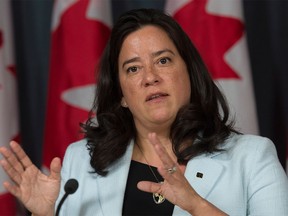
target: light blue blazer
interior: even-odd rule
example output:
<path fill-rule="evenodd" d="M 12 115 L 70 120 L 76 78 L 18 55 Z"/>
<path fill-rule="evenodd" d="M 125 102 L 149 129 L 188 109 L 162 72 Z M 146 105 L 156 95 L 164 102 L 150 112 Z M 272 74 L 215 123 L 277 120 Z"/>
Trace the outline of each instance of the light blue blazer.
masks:
<path fill-rule="evenodd" d="M 221 146 L 225 151 L 201 155 L 189 161 L 186 168 L 185 175 L 192 186 L 200 195 L 223 211 L 232 216 L 242 216 L 246 215 L 255 216 L 288 216 L 288 182 L 286 174 L 280 164 L 277 155 L 274 145 L 269 139 L 258 136 L 248 135 L 233 135 Z M 90 166 L 90 157 L 86 148 L 86 141 L 82 140 L 69 146 L 66 152 L 61 173 L 62 179 L 61 191 L 57 203 L 64 194 L 63 188 L 66 181 L 70 178 L 74 178 L 78 180 L 79 184 L 78 190 L 67 198 L 60 211 L 60 215 L 68 216 L 120 216 L 122 213 L 123 200 L 132 153 L 134 142 L 130 143 L 124 156 L 109 168 L 109 174 L 105 177 L 95 174 Z M 173 216 L 180 215 L 189 215 L 189 213 L 176 206 L 174 207 Z M 202 178 L 195 176 L 198 172 L 203 174 Z"/>

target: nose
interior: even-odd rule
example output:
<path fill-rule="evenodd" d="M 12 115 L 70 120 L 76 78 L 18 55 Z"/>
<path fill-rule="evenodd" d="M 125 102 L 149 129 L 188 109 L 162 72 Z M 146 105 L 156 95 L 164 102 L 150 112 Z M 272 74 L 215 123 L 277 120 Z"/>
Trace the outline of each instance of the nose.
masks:
<path fill-rule="evenodd" d="M 153 85 L 154 85 L 160 82 L 160 78 L 157 72 L 153 66 L 151 67 L 147 67 L 143 74 L 143 83 L 145 87 L 147 87 Z"/>

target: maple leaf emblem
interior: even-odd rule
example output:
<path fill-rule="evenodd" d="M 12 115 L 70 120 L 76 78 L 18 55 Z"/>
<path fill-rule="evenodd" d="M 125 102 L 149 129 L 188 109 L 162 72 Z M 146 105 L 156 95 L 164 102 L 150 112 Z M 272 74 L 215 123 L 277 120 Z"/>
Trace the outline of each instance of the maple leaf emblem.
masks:
<path fill-rule="evenodd" d="M 174 17 L 182 27 L 183 29 L 189 36 L 200 53 L 214 80 L 215 79 L 240 79 L 240 77 L 225 61 L 225 53 L 243 36 L 244 25 L 240 20 L 232 17 L 216 15 L 208 13 L 206 9 L 208 0 L 195 0 L 188 3 L 175 13 Z"/>

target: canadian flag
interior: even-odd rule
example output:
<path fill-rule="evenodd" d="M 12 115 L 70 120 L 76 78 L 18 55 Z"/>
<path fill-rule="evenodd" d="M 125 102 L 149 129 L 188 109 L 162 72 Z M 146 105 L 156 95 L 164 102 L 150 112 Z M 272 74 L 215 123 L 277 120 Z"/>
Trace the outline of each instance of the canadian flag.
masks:
<path fill-rule="evenodd" d="M 109 37 L 112 25 L 111 6 L 110 0 L 57 0 L 54 4 L 52 26 L 51 59 L 48 89 L 48 97 L 44 141 L 44 166 L 48 167 L 53 157 L 57 156 L 62 158 L 68 145 L 73 142 L 82 138 L 80 131 L 79 123 L 86 120 L 94 98 L 95 90 L 95 71 L 98 60 L 104 49 Z"/>
<path fill-rule="evenodd" d="M 1 0 L 0 3 L 0 146 L 8 146 L 9 142 L 13 139 L 15 139 L 19 132 L 18 121 L 17 89 L 17 83 L 15 71 L 13 51 L 13 41 L 12 28 L 11 15 L 10 0 Z M 2 183 L 8 180 L 8 178 L 1 167 L 0 170 L 0 215 L 16 215 L 16 201 L 13 196 L 8 193 L 3 186 Z M 0 159 L 2 159 L 1 155 Z"/>
<path fill-rule="evenodd" d="M 244 133 L 258 134 L 258 127 L 254 97 L 252 81 L 247 48 L 245 31 L 242 16 L 242 0 L 235 0 L 231 1 L 223 0 L 166 0 L 165 10 L 175 18 L 189 36 L 199 51 L 213 78 L 227 98 L 233 116 L 235 116 L 237 129 Z"/>

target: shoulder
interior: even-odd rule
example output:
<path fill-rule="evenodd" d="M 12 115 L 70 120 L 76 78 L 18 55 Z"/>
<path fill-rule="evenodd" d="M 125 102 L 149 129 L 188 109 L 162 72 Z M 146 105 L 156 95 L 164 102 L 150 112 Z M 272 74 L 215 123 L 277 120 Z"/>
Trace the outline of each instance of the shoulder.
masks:
<path fill-rule="evenodd" d="M 247 134 L 244 135 L 240 134 L 233 134 L 223 143 L 222 148 L 228 155 L 232 155 L 236 154 L 240 156 L 243 155 L 247 156 L 252 155 L 256 153 L 261 154 L 266 154 L 277 155 L 275 146 L 273 142 L 268 138 L 260 136 Z"/>
<path fill-rule="evenodd" d="M 264 168 L 271 171 L 275 172 L 276 169 L 278 174 L 278 172 L 283 173 L 284 170 L 279 161 L 276 149 L 274 143 L 268 138 L 255 135 L 245 135 L 233 134 L 222 144 L 221 148 L 223 151 L 213 154 L 211 158 L 221 163 L 227 164 L 227 166 L 237 167 L 244 172 L 249 176 L 255 174 Z"/>
<path fill-rule="evenodd" d="M 288 211 L 287 203 L 288 199 L 288 183 L 286 174 L 282 166 L 279 161 L 274 143 L 269 138 L 253 135 L 232 135 L 226 142 L 224 146 L 226 151 L 223 153 L 222 157 L 230 158 L 230 163 L 232 168 L 240 171 L 243 183 L 247 189 L 247 195 L 250 207 L 249 210 L 252 215 L 286 215 Z M 270 203 L 270 206 L 266 204 L 265 203 Z"/>
<path fill-rule="evenodd" d="M 89 151 L 87 147 L 87 141 L 86 139 L 82 139 L 69 145 L 66 150 L 63 162 L 63 169 L 67 169 L 67 167 L 72 167 L 77 169 L 81 167 L 86 169 L 90 168 L 90 158 Z"/>
<path fill-rule="evenodd" d="M 80 152 L 82 153 L 83 152 L 87 153 L 88 149 L 87 151 L 87 140 L 85 139 L 81 139 L 83 140 L 80 140 L 70 144 L 67 148 L 66 153 L 69 152 L 67 153 L 76 152 L 80 153 Z"/>
<path fill-rule="evenodd" d="M 64 159 L 66 159 L 70 157 L 73 157 L 74 159 L 83 158 L 87 158 L 85 157 L 89 156 L 89 152 L 87 148 L 87 140 L 85 139 L 83 139 L 76 142 L 70 144 L 67 148 L 65 154 Z"/>
<path fill-rule="evenodd" d="M 225 145 L 227 145 L 227 147 L 243 147 L 263 145 L 273 145 L 273 143 L 269 138 L 260 136 L 259 135 L 243 134 L 234 134 L 234 133 L 226 140 Z"/>
<path fill-rule="evenodd" d="M 288 201 L 288 183 L 286 174 L 278 159 L 275 147 L 273 143 L 270 139 L 264 137 L 252 135 L 243 135 L 233 134 L 219 147 L 224 151 L 215 152 L 211 154 L 202 155 L 194 160 L 192 159 L 190 164 L 191 176 L 194 176 L 197 182 L 201 181 L 201 189 L 202 191 L 203 183 L 203 179 L 197 179 L 192 171 L 197 167 L 197 171 L 200 170 L 206 175 L 206 179 L 216 182 L 209 195 L 211 202 L 219 206 L 223 205 L 223 210 L 227 210 L 231 215 L 239 215 L 239 212 L 235 213 L 237 209 L 247 208 L 247 215 L 287 215 L 288 209 L 287 203 Z M 223 197 L 219 200 L 222 195 Z"/>
<path fill-rule="evenodd" d="M 276 149 L 274 144 L 269 138 L 253 135 L 242 135 L 234 134 L 228 139 L 227 139 L 223 146 L 224 151 L 214 158 L 220 160 L 232 162 L 234 169 L 236 164 L 236 166 L 245 172 L 247 177 L 257 179 L 258 182 L 263 181 L 278 181 L 277 179 L 287 180 L 285 172 L 282 166 L 279 161 Z"/>

